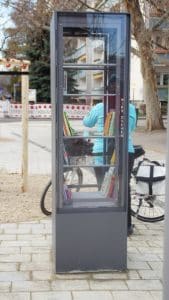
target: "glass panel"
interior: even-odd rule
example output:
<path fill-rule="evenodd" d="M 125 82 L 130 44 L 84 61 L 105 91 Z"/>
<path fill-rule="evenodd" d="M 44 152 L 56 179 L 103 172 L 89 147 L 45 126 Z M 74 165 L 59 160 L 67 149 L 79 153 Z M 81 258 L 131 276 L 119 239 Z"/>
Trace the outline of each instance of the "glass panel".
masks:
<path fill-rule="evenodd" d="M 64 179 L 63 198 L 63 202 L 65 207 L 73 208 L 110 207 L 114 207 L 119 206 L 118 195 L 119 194 L 118 189 L 119 189 L 118 178 L 115 167 L 93 167 L 95 168 L 89 167 L 84 167 L 82 168 L 76 168 L 68 169 L 64 171 Z"/>
<path fill-rule="evenodd" d="M 163 74 L 163 85 L 168 85 L 169 83 L 169 74 Z"/>
<path fill-rule="evenodd" d="M 124 174 L 126 174 L 126 161 L 124 161 L 124 144 L 125 128 L 124 124 L 125 108 L 125 103 L 127 96 L 127 89 L 124 84 L 128 70 L 125 69 L 126 43 L 125 16 L 114 16 L 113 21 L 111 15 L 98 15 L 94 18 L 92 14 L 89 14 L 81 20 L 71 21 L 68 28 L 63 26 L 63 73 L 61 77 L 63 81 L 63 116 L 61 125 L 63 126 L 63 141 L 60 146 L 63 151 L 63 174 L 64 181 L 60 191 L 63 196 L 63 206 L 68 208 L 115 207 L 122 207 L 124 204 L 123 194 L 124 186 Z"/>
<path fill-rule="evenodd" d="M 105 37 L 92 36 L 90 37 L 82 37 L 78 36 L 80 37 L 64 37 L 64 63 L 88 64 L 103 64 L 104 62 L 105 42 Z"/>
<path fill-rule="evenodd" d="M 79 94 L 77 95 L 86 94 L 104 94 L 104 80 L 105 76 L 104 71 L 100 70 L 80 70 L 70 69 L 64 71 L 64 95 L 69 94 Z"/>
<path fill-rule="evenodd" d="M 70 29 L 70 35 L 63 38 L 64 47 L 63 52 L 64 50 L 64 64 L 84 64 L 88 65 L 92 64 L 99 65 L 110 63 L 109 64 L 116 64 L 117 55 L 119 56 L 124 55 L 125 47 L 125 31 L 121 31 L 121 35 L 122 40 L 119 39 L 118 34 L 117 28 L 110 27 L 105 30 L 104 28 L 98 28 L 99 33 L 95 33 L 88 29 L 75 28 L 71 28 L 73 31 L 73 35 Z M 68 28 L 62 30 L 68 35 Z M 86 34 L 86 37 L 82 36 Z"/>

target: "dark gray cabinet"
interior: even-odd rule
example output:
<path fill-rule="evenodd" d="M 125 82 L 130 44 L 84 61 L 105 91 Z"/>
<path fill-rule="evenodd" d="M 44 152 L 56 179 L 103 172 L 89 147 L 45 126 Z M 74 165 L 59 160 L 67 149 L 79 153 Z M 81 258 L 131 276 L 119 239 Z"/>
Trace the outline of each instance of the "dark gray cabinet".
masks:
<path fill-rule="evenodd" d="M 127 185 L 128 109 L 129 70 L 129 60 L 130 18 L 128 14 L 78 12 L 55 12 L 51 22 L 51 88 L 53 117 L 52 124 L 52 175 L 53 197 L 53 243 L 56 272 L 97 270 L 126 269 L 127 245 Z M 73 110 L 76 110 L 76 118 L 73 118 Z"/>

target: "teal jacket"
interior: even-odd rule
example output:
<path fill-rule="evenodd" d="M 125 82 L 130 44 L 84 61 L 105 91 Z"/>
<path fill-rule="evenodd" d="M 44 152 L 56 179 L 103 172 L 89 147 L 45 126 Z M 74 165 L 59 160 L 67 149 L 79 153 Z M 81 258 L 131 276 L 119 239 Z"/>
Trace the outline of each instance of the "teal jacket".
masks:
<path fill-rule="evenodd" d="M 85 116 L 83 120 L 83 124 L 87 127 L 91 127 L 90 128 L 96 125 L 96 129 L 98 133 L 100 133 L 101 136 L 103 134 L 104 122 L 104 108 L 103 103 L 99 103 L 92 107 L 91 111 Z M 134 153 L 134 149 L 131 136 L 132 131 L 135 129 L 136 125 L 136 110 L 134 105 L 130 103 L 129 106 L 129 121 L 128 123 L 129 127 L 128 132 L 129 130 L 128 147 L 128 152 L 133 153 Z M 98 153 L 103 152 L 103 139 L 101 138 L 96 138 L 94 144 L 93 149 L 93 153 Z"/>
<path fill-rule="evenodd" d="M 103 135 L 104 121 L 104 110 L 103 103 L 99 103 L 92 107 L 92 108 L 90 112 L 85 116 L 83 120 L 83 124 L 87 127 L 94 127 L 96 124 L 96 131 L 102 135 Z M 98 153 L 103 152 L 103 138 L 96 138 L 94 142 L 93 151 L 93 153 Z"/>
<path fill-rule="evenodd" d="M 131 133 L 135 130 L 136 126 L 136 110 L 134 105 L 130 103 L 129 106 L 129 117 L 128 132 L 128 152 L 130 153 L 134 153 L 134 148 L 132 140 Z"/>

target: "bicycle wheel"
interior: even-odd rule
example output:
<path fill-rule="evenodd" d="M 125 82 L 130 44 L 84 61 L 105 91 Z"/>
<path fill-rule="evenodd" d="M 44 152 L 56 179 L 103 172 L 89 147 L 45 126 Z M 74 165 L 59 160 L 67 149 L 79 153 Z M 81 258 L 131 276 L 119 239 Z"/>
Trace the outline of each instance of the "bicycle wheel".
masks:
<path fill-rule="evenodd" d="M 146 195 L 141 195 L 134 194 L 131 198 L 131 215 L 144 222 L 149 222 L 151 223 L 160 221 L 164 220 L 164 209 L 165 199 L 164 195 L 152 195 L 144 196 Z"/>
<path fill-rule="evenodd" d="M 52 181 L 50 180 L 43 191 L 41 197 L 40 202 L 40 206 L 42 213 L 48 216 L 51 215 L 52 207 Z"/>
<path fill-rule="evenodd" d="M 68 185 L 71 187 L 72 191 L 79 191 L 83 181 L 83 174 L 81 169 L 79 168 L 73 168 L 75 169 L 71 169 L 64 172 L 64 175 L 67 186 Z M 52 181 L 50 180 L 47 184 L 45 188 L 42 193 L 40 201 L 40 206 L 42 213 L 48 216 L 51 215 L 52 211 Z"/>

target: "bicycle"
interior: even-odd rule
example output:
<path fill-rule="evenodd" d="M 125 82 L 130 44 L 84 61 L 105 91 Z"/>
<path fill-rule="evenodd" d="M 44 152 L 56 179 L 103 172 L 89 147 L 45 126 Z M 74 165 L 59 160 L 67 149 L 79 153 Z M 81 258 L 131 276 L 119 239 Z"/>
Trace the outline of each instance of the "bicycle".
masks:
<path fill-rule="evenodd" d="M 67 168 L 67 169 L 64 173 L 64 178 L 67 183 L 71 189 L 77 192 L 79 191 L 81 186 L 83 182 L 83 175 L 82 170 L 78 167 L 73 169 L 71 168 Z M 52 199 L 52 180 L 50 180 L 45 187 L 45 188 L 42 193 L 40 201 L 40 206 L 42 213 L 48 216 L 52 214 L 51 207 L 52 209 L 52 203 L 51 205 Z"/>
<path fill-rule="evenodd" d="M 131 215 L 141 221 L 146 222 L 156 222 L 164 220 L 164 195 L 160 196 L 151 194 L 147 195 L 143 194 L 137 194 L 135 189 L 136 183 L 136 176 L 139 164 L 138 159 L 140 159 L 145 153 L 144 149 L 140 146 L 135 146 L 135 162 L 132 173 L 131 184 Z M 83 181 L 83 173 L 80 167 L 77 167 L 73 169 L 68 169 L 64 172 L 64 176 L 66 181 L 70 188 L 71 188 L 75 191 L 79 191 L 82 185 Z M 51 193 L 52 181 L 50 180 L 43 191 L 41 197 L 40 202 L 40 206 L 43 213 L 48 216 L 51 215 L 51 200 L 52 198 Z"/>
<path fill-rule="evenodd" d="M 147 162 L 149 165 L 153 164 L 157 166 L 164 167 L 164 164 L 162 164 L 156 161 L 152 161 L 144 157 L 144 158 L 133 167 L 131 182 L 131 215 L 139 220 L 144 222 L 148 222 L 152 223 L 161 221 L 165 219 L 164 213 L 165 199 L 164 194 L 153 194 L 153 192 L 152 191 L 148 193 L 143 193 L 143 191 L 138 193 L 135 189 L 135 188 L 137 184 L 137 175 L 138 169 L 141 163 Z"/>

